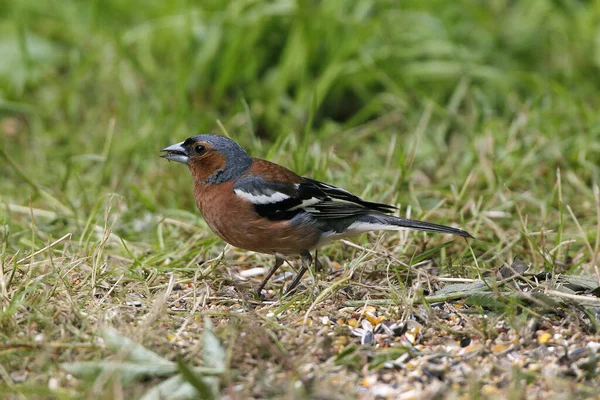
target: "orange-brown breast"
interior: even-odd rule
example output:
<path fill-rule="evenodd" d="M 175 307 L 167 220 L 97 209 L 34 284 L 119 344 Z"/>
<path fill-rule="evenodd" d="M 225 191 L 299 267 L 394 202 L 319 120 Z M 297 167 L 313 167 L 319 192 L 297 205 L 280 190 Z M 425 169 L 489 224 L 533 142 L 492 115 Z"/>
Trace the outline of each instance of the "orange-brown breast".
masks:
<path fill-rule="evenodd" d="M 319 239 L 319 231 L 315 226 L 307 225 L 299 226 L 287 221 L 272 221 L 257 214 L 252 203 L 236 195 L 233 190 L 233 181 L 216 184 L 195 184 L 195 199 L 198 207 L 209 227 L 222 239 L 234 246 L 248 250 L 264 253 L 279 253 L 289 255 L 297 254 L 304 250 L 309 250 L 315 247 Z"/>

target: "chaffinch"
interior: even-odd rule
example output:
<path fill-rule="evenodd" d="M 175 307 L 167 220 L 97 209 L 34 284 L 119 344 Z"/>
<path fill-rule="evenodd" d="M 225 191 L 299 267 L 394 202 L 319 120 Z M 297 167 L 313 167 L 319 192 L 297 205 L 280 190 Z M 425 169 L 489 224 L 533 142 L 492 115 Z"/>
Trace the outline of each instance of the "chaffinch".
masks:
<path fill-rule="evenodd" d="M 450 234 L 472 239 L 470 234 L 461 229 L 388 215 L 397 208 L 389 205 L 365 201 L 343 189 L 298 175 L 290 170 L 272 162 L 250 157 L 234 140 L 214 134 L 202 134 L 162 149 L 163 158 L 187 165 L 193 177 L 195 201 L 208 226 L 223 240 L 237 247 L 257 252 L 275 255 L 275 263 L 257 288 L 259 296 L 269 279 L 283 263 L 286 256 L 301 255 L 302 267 L 286 291 L 291 292 L 298 284 L 312 262 L 310 251 L 340 238 L 376 230 L 398 230 L 409 229 Z"/>

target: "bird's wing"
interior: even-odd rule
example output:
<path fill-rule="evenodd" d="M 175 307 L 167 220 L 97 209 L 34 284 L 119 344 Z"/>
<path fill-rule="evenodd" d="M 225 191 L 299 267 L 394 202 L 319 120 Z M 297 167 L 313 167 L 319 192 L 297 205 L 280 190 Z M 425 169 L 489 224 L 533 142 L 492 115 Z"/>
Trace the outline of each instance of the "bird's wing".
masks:
<path fill-rule="evenodd" d="M 234 184 L 233 189 L 236 195 L 253 204 L 256 210 L 261 216 L 278 220 L 290 219 L 297 214 L 303 211 L 307 207 L 321 202 L 326 200 L 328 196 L 315 185 L 306 185 L 303 181 L 292 183 L 268 180 L 263 176 L 250 174 L 240 178 Z"/>
<path fill-rule="evenodd" d="M 459 229 L 387 215 L 393 212 L 396 208 L 382 203 L 367 202 L 345 190 L 322 182 L 302 177 L 283 167 L 263 160 L 255 159 L 253 165 L 246 175 L 238 179 L 233 186 L 234 193 L 241 198 L 252 203 L 259 215 L 274 220 L 289 220 L 302 213 L 312 216 L 314 220 L 320 222 L 323 230 L 328 234 L 360 233 L 371 230 L 381 230 L 412 229 L 424 231 L 448 233 L 465 237 L 472 237 L 469 233 Z"/>
<path fill-rule="evenodd" d="M 283 182 L 279 180 L 270 180 L 268 175 L 255 175 L 251 173 L 235 181 L 233 188 L 236 195 L 254 204 L 256 210 L 261 216 L 278 220 L 290 219 L 299 213 L 306 212 L 318 219 L 335 219 L 374 213 L 391 213 L 395 207 L 378 203 L 367 202 L 345 190 L 311 179 L 299 177 L 293 182 Z"/>
<path fill-rule="evenodd" d="M 368 213 L 377 212 L 386 214 L 393 213 L 397 208 L 387 204 L 365 201 L 353 194 L 343 189 L 321 182 L 308 178 L 304 178 L 306 184 L 313 185 L 320 189 L 324 193 L 325 193 L 330 201 L 324 201 L 313 206 L 320 213 L 330 214 L 332 218 L 337 214 L 341 213 L 340 217 Z"/>

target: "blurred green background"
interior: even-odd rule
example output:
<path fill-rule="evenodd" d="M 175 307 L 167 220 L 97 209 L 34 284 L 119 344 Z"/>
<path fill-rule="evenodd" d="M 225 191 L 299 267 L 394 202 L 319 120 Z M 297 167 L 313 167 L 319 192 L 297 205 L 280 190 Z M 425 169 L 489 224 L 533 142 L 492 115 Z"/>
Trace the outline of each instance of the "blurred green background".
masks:
<path fill-rule="evenodd" d="M 557 227 L 551 211 L 558 206 L 554 191 L 559 167 L 573 185 L 564 190 L 565 200 L 590 211 L 591 184 L 597 182 L 600 160 L 600 1 L 370 1 L 366 0 L 296 1 L 80 1 L 0 1 L 0 138 L 2 149 L 1 201 L 85 217 L 99 200 L 113 193 L 121 195 L 126 208 L 120 233 L 126 237 L 141 237 L 124 223 L 148 212 L 182 209 L 195 213 L 187 171 L 158 159 L 158 149 L 196 133 L 227 133 L 255 155 L 266 157 L 305 174 L 354 190 L 372 199 L 412 206 L 420 216 L 443 198 L 463 216 L 449 212 L 448 219 L 458 223 L 479 218 L 473 207 L 513 213 L 504 190 L 525 193 L 522 207 L 530 209 L 536 222 L 534 229 Z M 501 226 L 520 226 L 516 218 L 500 221 Z M 471 199 L 471 211 L 459 208 Z"/>

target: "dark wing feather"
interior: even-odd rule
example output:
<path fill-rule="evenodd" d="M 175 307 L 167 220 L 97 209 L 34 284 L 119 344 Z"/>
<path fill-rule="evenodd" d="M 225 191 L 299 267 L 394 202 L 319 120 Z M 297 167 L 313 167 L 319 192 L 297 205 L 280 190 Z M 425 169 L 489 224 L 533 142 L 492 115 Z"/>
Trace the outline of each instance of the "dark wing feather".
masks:
<path fill-rule="evenodd" d="M 305 185 L 303 181 L 296 183 L 286 183 L 278 181 L 269 181 L 260 176 L 248 175 L 239 179 L 233 186 L 234 192 L 239 196 L 253 203 L 255 208 L 259 215 L 275 220 L 281 220 L 290 219 L 299 213 L 304 212 L 307 205 L 318 203 L 327 199 L 327 195 L 317 187 L 311 184 Z"/>
<path fill-rule="evenodd" d="M 260 176 L 248 175 L 239 179 L 234 186 L 234 191 L 240 196 L 253 203 L 257 212 L 262 216 L 275 220 L 291 219 L 296 215 L 306 211 L 318 219 L 337 219 L 373 213 L 392 213 L 395 207 L 379 203 L 367 202 L 347 191 L 309 178 L 304 178 L 298 183 L 284 183 L 280 181 L 271 181 Z"/>
<path fill-rule="evenodd" d="M 307 182 L 316 186 L 323 191 L 326 195 L 332 199 L 334 204 L 323 204 L 324 208 L 331 208 L 332 213 L 337 209 L 347 207 L 352 216 L 356 214 L 351 211 L 356 210 L 356 213 L 362 214 L 366 211 L 371 212 L 375 211 L 387 214 L 392 213 L 396 210 L 396 207 L 385 204 L 365 201 L 353 194 L 343 189 L 321 182 L 307 178 L 304 178 Z"/>

